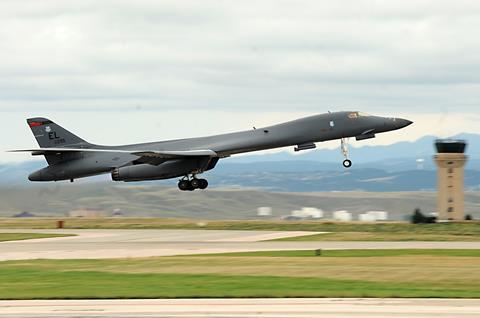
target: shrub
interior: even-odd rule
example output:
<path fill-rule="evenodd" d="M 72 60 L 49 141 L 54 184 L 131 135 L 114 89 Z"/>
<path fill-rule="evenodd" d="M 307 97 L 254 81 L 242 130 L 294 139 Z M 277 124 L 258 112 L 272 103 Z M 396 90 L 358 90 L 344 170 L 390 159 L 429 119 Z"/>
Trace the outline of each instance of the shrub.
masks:
<path fill-rule="evenodd" d="M 416 224 L 432 223 L 436 223 L 436 217 L 432 216 L 425 216 L 418 207 L 414 211 L 414 213 L 411 218 L 411 223 Z"/>

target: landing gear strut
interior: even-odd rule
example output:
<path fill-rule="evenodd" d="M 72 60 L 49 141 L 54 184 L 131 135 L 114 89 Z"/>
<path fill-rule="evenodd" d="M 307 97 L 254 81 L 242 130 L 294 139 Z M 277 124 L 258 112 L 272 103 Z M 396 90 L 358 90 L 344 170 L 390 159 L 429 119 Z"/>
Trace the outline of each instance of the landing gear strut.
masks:
<path fill-rule="evenodd" d="M 348 138 L 342 138 L 341 141 L 341 150 L 343 155 L 345 159 L 343 162 L 343 166 L 346 168 L 350 168 L 352 165 L 352 161 L 348 159 Z"/>
<path fill-rule="evenodd" d="M 194 175 L 190 178 L 188 175 L 179 180 L 178 184 L 178 188 L 182 191 L 192 191 L 196 189 L 200 189 L 202 190 L 207 188 L 208 186 L 208 181 L 205 179 L 199 179 Z"/>

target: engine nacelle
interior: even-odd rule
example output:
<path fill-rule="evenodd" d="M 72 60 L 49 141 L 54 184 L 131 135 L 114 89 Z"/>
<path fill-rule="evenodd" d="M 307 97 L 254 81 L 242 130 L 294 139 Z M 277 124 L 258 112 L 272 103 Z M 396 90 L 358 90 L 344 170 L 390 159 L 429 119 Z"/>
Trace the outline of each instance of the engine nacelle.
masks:
<path fill-rule="evenodd" d="M 368 139 L 375 138 L 375 134 L 371 133 L 370 134 L 360 135 L 355 137 L 357 141 L 364 140 Z"/>
<path fill-rule="evenodd" d="M 158 180 L 183 176 L 192 173 L 204 172 L 209 165 L 210 158 L 186 158 L 188 159 L 170 160 L 159 165 L 141 164 L 117 168 L 111 172 L 112 180 L 117 181 L 135 181 Z"/>

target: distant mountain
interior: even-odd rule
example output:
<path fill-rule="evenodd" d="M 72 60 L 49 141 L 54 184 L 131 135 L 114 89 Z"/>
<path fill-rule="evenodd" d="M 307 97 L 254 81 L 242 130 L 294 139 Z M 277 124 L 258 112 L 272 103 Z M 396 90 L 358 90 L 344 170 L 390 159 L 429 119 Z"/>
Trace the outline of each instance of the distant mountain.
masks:
<path fill-rule="evenodd" d="M 413 166 L 415 166 L 415 159 L 422 158 L 429 161 L 435 153 L 434 144 L 437 137 L 431 136 L 425 136 L 413 142 L 400 142 L 389 145 L 382 146 L 361 146 L 361 142 L 355 143 L 360 147 L 350 147 L 350 156 L 355 164 L 372 163 L 378 163 L 382 162 L 384 166 L 390 165 L 394 166 L 399 162 L 412 161 Z M 276 161 L 299 161 L 322 162 L 341 162 L 343 159 L 339 148 L 334 149 L 319 149 L 303 153 L 293 154 L 287 151 L 273 154 L 263 155 L 252 155 L 228 158 L 230 163 L 241 163 L 265 161 L 271 162 Z M 472 159 L 480 159 L 480 134 L 470 134 L 465 133 L 453 136 L 452 139 L 462 139 L 468 141 L 467 154 Z"/>
<path fill-rule="evenodd" d="M 228 186 L 251 187 L 263 188 L 276 191 L 299 192 L 328 191 L 415 191 L 434 190 L 436 187 L 436 171 L 432 170 L 413 170 L 394 172 L 389 172 L 379 169 L 352 169 L 351 170 L 336 171 L 284 172 L 260 172 L 256 171 L 239 173 L 233 173 L 223 174 L 216 172 L 209 173 L 208 178 L 209 182 L 215 187 Z M 472 170 L 466 170 L 465 186 L 468 190 L 480 190 L 480 171 Z"/>
<path fill-rule="evenodd" d="M 315 207 L 324 210 L 326 218 L 331 218 L 334 210 L 347 210 L 353 214 L 354 220 L 358 220 L 358 214 L 373 210 L 388 211 L 389 220 L 401 220 L 412 213 L 415 208 L 420 208 L 423 212 L 428 213 L 436 210 L 436 194 L 432 192 L 339 192 L 301 193 L 276 192 L 248 189 L 211 189 L 207 191 L 182 192 L 172 187 L 165 187 L 154 184 L 149 186 L 134 184 L 119 185 L 92 182 L 88 184 L 74 183 L 49 183 L 26 187 L 0 186 L 0 217 L 19 215 L 51 216 L 64 217 L 69 211 L 81 209 L 91 209 L 102 211 L 106 217 L 119 213 L 129 217 L 141 217 L 145 216 L 156 217 L 212 219 L 266 219 L 257 215 L 257 208 L 264 206 L 272 207 L 272 218 L 278 219 L 302 207 Z M 478 206 L 480 199 L 480 192 L 468 192 L 465 198 L 466 213 L 473 215 L 476 220 L 480 217 Z"/>
<path fill-rule="evenodd" d="M 341 160 L 336 162 L 321 162 L 297 160 L 292 158 L 291 160 L 279 161 L 258 161 L 238 163 L 233 161 L 225 160 L 220 161 L 216 168 L 212 173 L 220 173 L 227 174 L 233 172 L 237 173 L 248 172 L 297 172 L 320 171 L 343 171 L 346 169 L 341 165 Z M 353 167 L 348 170 L 367 169 L 380 169 L 389 172 L 398 172 L 412 170 L 437 170 L 433 158 L 426 157 L 420 167 L 414 158 L 399 158 L 360 163 L 353 161 Z M 472 170 L 480 170 L 480 159 L 475 159 L 469 158 L 466 168 Z"/>
<path fill-rule="evenodd" d="M 29 182 L 27 178 L 30 173 L 43 167 L 47 165 L 44 161 L 36 160 L 31 161 L 22 162 L 18 163 L 14 163 L 0 164 L 0 184 L 5 184 L 16 185 L 25 184 Z"/>
<path fill-rule="evenodd" d="M 436 185 L 436 168 L 432 158 L 435 152 L 433 144 L 436 138 L 432 136 L 425 136 L 414 142 L 401 142 L 386 146 L 367 146 L 356 148 L 351 147 L 351 157 L 353 161 L 353 167 L 347 170 L 341 164 L 342 158 L 339 149 L 320 149 L 302 154 L 296 155 L 286 152 L 268 155 L 254 155 L 228 158 L 221 160 L 216 168 L 205 175 L 213 187 L 231 186 L 268 188 L 280 191 L 345 191 L 355 190 L 378 191 L 399 191 L 432 190 Z M 451 138 L 464 139 L 468 142 L 467 153 L 469 160 L 467 165 L 466 184 L 467 189 L 480 189 L 480 135 L 474 134 L 460 134 Z M 43 160 L 34 160 L 16 164 L 6 164 L 0 165 L 0 184 L 15 185 L 31 185 L 27 178 L 29 173 L 46 165 Z M 175 186 L 176 180 L 145 182 L 145 184 L 166 184 Z M 94 181 L 105 181 L 110 179 L 109 175 L 90 179 Z M 417 167 L 417 158 L 425 159 L 421 167 Z"/>

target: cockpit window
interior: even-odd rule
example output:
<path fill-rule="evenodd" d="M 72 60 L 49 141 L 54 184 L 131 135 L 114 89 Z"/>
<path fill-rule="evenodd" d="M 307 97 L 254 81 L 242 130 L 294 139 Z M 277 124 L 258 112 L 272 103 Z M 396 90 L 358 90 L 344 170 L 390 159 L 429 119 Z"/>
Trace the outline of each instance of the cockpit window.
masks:
<path fill-rule="evenodd" d="M 358 117 L 358 112 L 352 112 L 348 114 L 348 118 L 353 119 Z"/>
<path fill-rule="evenodd" d="M 367 117 L 372 115 L 362 112 L 358 112 L 358 116 L 361 117 Z"/>
<path fill-rule="evenodd" d="M 348 118 L 353 119 L 360 117 L 365 117 L 370 116 L 369 114 L 361 112 L 351 112 L 348 114 Z"/>

